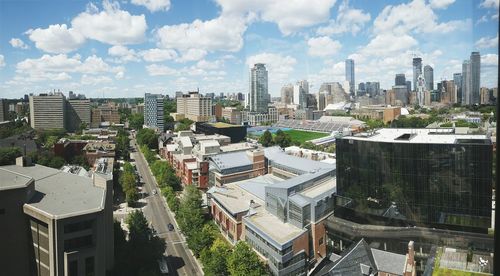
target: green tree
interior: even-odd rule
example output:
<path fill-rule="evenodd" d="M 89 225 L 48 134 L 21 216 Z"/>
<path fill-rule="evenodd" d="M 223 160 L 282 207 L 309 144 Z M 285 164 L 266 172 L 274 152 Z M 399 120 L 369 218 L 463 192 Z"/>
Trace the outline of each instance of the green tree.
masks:
<path fill-rule="evenodd" d="M 227 261 L 231 253 L 231 247 L 225 241 L 218 237 L 213 243 L 211 247 L 203 250 L 200 257 L 203 264 L 205 275 L 210 276 L 224 276 L 229 275 L 229 273 L 227 265 Z"/>
<path fill-rule="evenodd" d="M 199 190 L 193 185 L 186 186 L 186 188 L 182 197 L 177 214 L 177 221 L 181 229 L 188 237 L 192 235 L 193 232 L 199 231 L 202 227 L 204 223 L 203 213 L 202 208 L 202 203 L 201 194 Z"/>
<path fill-rule="evenodd" d="M 6 147 L 4 148 L 0 148 L 0 165 L 8 165 L 15 164 L 15 159 L 20 156 L 22 155 L 21 149 L 18 147 Z"/>
<path fill-rule="evenodd" d="M 268 147 L 273 145 L 273 138 L 271 132 L 268 130 L 266 130 L 261 136 L 258 141 L 261 144 L 265 147 Z"/>
<path fill-rule="evenodd" d="M 274 138 L 274 144 L 278 145 L 283 148 L 289 147 L 291 144 L 291 139 L 290 135 L 280 129 L 276 132 L 276 134 Z"/>
<path fill-rule="evenodd" d="M 259 258 L 246 242 L 240 241 L 236 245 L 227 260 L 228 270 L 232 276 L 256 276 L 267 275 L 265 264 L 261 262 Z"/>
<path fill-rule="evenodd" d="M 129 116 L 129 127 L 132 128 L 136 130 L 140 130 L 144 124 L 144 115 L 139 113 L 134 113 Z"/>
<path fill-rule="evenodd" d="M 218 231 L 213 224 L 207 223 L 203 227 L 200 231 L 193 231 L 187 240 L 188 247 L 192 250 L 196 256 L 199 256 L 204 248 L 209 248 L 212 244 L 216 236 Z"/>
<path fill-rule="evenodd" d="M 157 149 L 158 147 L 158 136 L 153 129 L 142 129 L 137 132 L 136 139 L 137 137 L 137 142 L 141 145 L 146 145 L 151 149 Z"/>

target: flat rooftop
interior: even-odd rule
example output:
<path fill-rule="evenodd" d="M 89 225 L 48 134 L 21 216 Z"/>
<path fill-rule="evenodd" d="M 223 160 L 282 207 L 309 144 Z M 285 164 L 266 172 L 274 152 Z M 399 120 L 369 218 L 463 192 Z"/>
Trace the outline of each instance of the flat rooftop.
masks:
<path fill-rule="evenodd" d="M 31 177 L 18 173 L 4 169 L 8 166 L 3 166 L 1 167 L 0 168 L 0 179 L 3 181 L 0 181 L 0 191 L 5 190 L 21 188 L 25 187 L 33 180 Z"/>
<path fill-rule="evenodd" d="M 364 141 L 383 142 L 397 143 L 436 144 L 457 144 L 463 142 L 460 140 L 467 141 L 467 143 L 489 144 L 490 139 L 486 135 L 474 134 L 457 134 L 453 133 L 453 129 L 408 129 L 384 128 L 375 131 L 373 135 L 366 133 L 357 134 L 353 136 L 346 136 L 341 139 L 347 139 Z"/>
<path fill-rule="evenodd" d="M 30 201 L 28 205 L 55 218 L 62 218 L 101 211 L 104 207 L 104 203 L 105 193 L 104 189 L 94 186 L 91 178 L 76 175 L 51 168 L 39 165 L 23 167 L 14 165 L 0 167 L 1 183 L 8 182 L 3 180 L 8 179 L 13 180 L 18 179 L 19 183 L 33 179 L 35 180 L 35 187 L 36 193 Z"/>
<path fill-rule="evenodd" d="M 221 122 L 217 122 L 215 123 L 211 123 L 209 124 L 217 128 L 223 128 L 238 127 L 242 127 L 239 125 L 230 124 L 222 122 Z"/>
<path fill-rule="evenodd" d="M 330 195 L 333 193 L 326 193 L 329 191 L 333 190 L 333 192 L 336 192 L 336 179 L 335 177 L 334 177 L 327 178 L 327 181 L 325 181 L 312 187 L 306 189 L 298 193 L 306 197 L 314 199 L 323 195 Z"/>

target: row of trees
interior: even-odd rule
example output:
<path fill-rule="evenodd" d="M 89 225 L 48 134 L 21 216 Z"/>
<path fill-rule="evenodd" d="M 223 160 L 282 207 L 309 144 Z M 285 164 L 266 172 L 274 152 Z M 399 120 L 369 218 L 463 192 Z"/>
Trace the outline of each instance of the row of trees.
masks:
<path fill-rule="evenodd" d="M 128 205 L 130 206 L 134 204 L 138 199 L 138 195 L 136 186 L 137 180 L 134 168 L 129 162 L 125 162 L 123 169 L 119 177 L 119 182 L 123 192 L 125 195 L 125 199 Z"/>
<path fill-rule="evenodd" d="M 153 230 L 148 225 L 148 223 L 142 211 L 136 210 L 129 214 L 125 220 L 129 228 L 128 242 L 126 239 L 126 234 L 122 229 L 119 222 L 115 221 L 114 226 L 114 240 L 115 264 L 112 275 L 128 276 L 137 275 L 159 275 L 158 265 L 156 261 L 162 256 L 166 246 L 164 240 L 154 235 Z"/>
<path fill-rule="evenodd" d="M 178 131 L 189 130 L 191 125 L 194 123 L 193 121 L 187 118 L 183 118 L 185 119 L 180 120 L 178 125 L 175 130 Z"/>
<path fill-rule="evenodd" d="M 158 134 L 156 134 L 154 130 L 145 128 L 139 130 L 136 135 L 137 142 L 142 146 L 142 145 L 146 145 L 151 149 L 158 149 Z"/>
<path fill-rule="evenodd" d="M 116 138 L 116 142 L 115 151 L 117 157 L 122 158 L 125 160 L 129 160 L 130 158 L 130 154 L 129 150 L 130 146 L 130 141 L 129 137 L 128 132 L 122 129 L 118 129 L 118 133 Z"/>
<path fill-rule="evenodd" d="M 273 136 L 269 130 L 267 130 L 260 136 L 259 141 L 264 147 L 268 147 L 270 146 L 277 145 L 283 148 L 288 147 L 292 145 L 292 140 L 289 134 L 285 132 L 284 132 L 280 129 L 278 129 L 275 134 L 273 138 Z"/>

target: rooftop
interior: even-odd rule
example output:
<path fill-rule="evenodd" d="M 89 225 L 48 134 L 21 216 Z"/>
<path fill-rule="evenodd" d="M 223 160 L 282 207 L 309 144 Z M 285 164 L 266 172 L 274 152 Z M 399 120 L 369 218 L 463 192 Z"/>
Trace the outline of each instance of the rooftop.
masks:
<path fill-rule="evenodd" d="M 0 168 L 0 179 L 2 179 L 2 181 L 0 181 L 0 191 L 5 190 L 21 188 L 28 186 L 32 179 L 31 177 L 18 173 L 7 170 L 6 170 L 4 166 Z"/>
<path fill-rule="evenodd" d="M 239 125 L 230 124 L 222 122 L 221 122 L 217 122 L 215 123 L 211 123 L 209 124 L 217 128 L 223 128 L 238 127 L 242 127 Z"/>
<path fill-rule="evenodd" d="M 453 129 L 406 129 L 384 128 L 375 131 L 373 135 L 367 133 L 363 133 L 352 136 L 346 136 L 341 139 L 348 139 L 366 141 L 400 143 L 409 143 L 424 144 L 428 143 L 437 144 L 458 144 L 463 142 L 481 144 L 491 144 L 490 139 L 485 135 L 475 135 L 457 134 L 453 132 Z"/>
<path fill-rule="evenodd" d="M 240 142 L 242 143 L 235 143 L 224 146 L 221 146 L 220 149 L 223 152 L 242 151 L 245 150 L 252 149 L 256 148 L 256 146 L 250 143 L 244 142 Z"/>
<path fill-rule="evenodd" d="M 28 204 L 30 206 L 56 218 L 61 218 L 100 211 L 104 208 L 104 203 L 105 191 L 98 187 L 94 186 L 91 178 L 80 176 L 43 166 L 37 165 L 24 167 L 13 165 L 0 167 L 0 175 L 3 180 L 7 178 L 14 180 L 18 179 L 19 183 L 25 183 L 30 179 L 34 179 L 36 192 Z M 9 181 L 0 181 L 4 183 Z"/>
<path fill-rule="evenodd" d="M 210 157 L 211 159 L 220 170 L 245 166 L 249 166 L 253 164 L 252 162 L 244 151 L 241 151 L 237 152 L 232 152 L 221 154 L 220 154 Z"/>
<path fill-rule="evenodd" d="M 315 171 L 319 169 L 335 169 L 335 166 L 330 165 L 332 164 L 323 163 L 316 161 L 298 157 L 286 154 L 281 148 L 277 147 L 270 147 L 265 149 L 265 154 L 266 158 L 271 160 L 273 163 L 277 163 L 302 172 L 304 173 L 309 172 Z"/>

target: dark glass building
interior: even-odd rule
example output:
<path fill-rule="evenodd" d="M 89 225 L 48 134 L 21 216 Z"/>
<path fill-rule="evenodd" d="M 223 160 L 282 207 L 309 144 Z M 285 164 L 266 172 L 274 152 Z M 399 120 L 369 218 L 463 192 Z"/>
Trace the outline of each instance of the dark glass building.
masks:
<path fill-rule="evenodd" d="M 484 135 L 462 135 L 454 134 L 452 129 L 442 129 L 437 132 L 433 129 L 381 129 L 370 135 L 347 136 L 337 140 L 337 196 L 335 216 L 355 221 L 359 223 L 406 226 L 414 225 L 475 232 L 486 232 L 491 223 L 492 195 L 492 141 Z"/>

